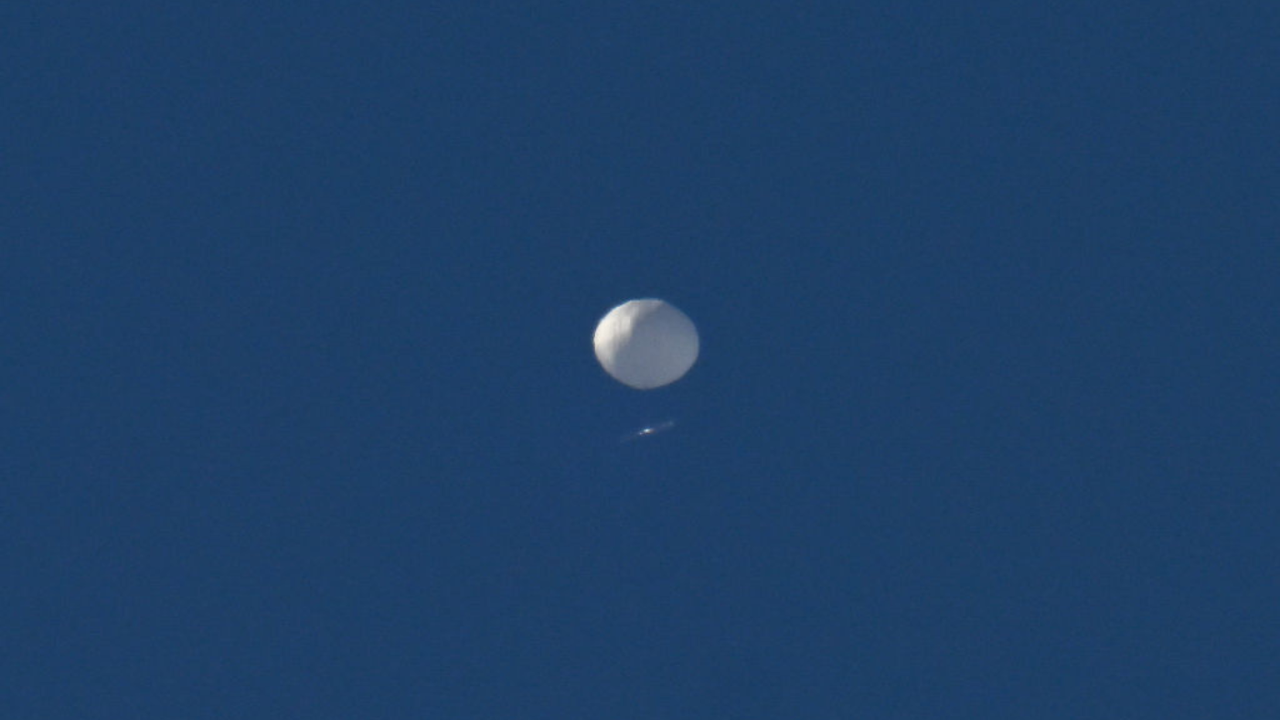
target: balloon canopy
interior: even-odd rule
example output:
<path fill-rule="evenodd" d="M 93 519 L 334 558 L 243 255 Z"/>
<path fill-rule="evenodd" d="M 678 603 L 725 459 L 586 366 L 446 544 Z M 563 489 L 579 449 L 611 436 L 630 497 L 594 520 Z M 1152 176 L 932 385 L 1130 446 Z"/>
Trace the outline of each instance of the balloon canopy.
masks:
<path fill-rule="evenodd" d="M 594 336 L 595 354 L 603 368 L 618 381 L 637 389 L 652 389 L 672 383 L 684 375 L 695 362 L 699 351 L 699 338 L 694 324 L 683 312 L 661 299 L 638 299 L 626 302 L 612 309 L 598 323 Z"/>

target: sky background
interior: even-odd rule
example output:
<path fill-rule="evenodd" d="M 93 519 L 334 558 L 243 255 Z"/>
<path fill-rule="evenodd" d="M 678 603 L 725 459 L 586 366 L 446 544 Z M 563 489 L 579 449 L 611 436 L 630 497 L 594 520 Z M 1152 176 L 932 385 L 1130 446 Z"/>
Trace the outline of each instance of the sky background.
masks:
<path fill-rule="evenodd" d="M 0 715 L 6 718 L 901 718 L 1280 717 L 1280 291 L 1280 4 L 980 3 L 387 2 L 364 3 L 25 3 L 0 11 L 0 299 Z M 638 393 L 606 377 L 590 351 L 594 323 L 617 302 L 651 295 L 675 303 L 700 327 L 703 354 L 689 375 L 668 388 Z M 670 418 L 672 431 L 622 444 L 625 433 Z"/>

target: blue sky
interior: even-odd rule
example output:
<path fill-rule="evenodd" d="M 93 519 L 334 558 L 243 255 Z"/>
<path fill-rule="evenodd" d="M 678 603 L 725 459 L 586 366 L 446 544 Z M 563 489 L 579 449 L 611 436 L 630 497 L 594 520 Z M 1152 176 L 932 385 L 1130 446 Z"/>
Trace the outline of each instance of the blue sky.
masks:
<path fill-rule="evenodd" d="M 8 11 L 0 116 L 5 142 L 3 373 L 0 527 L 7 591 L 0 609 L 4 717 L 897 718 L 1266 717 L 1277 713 L 1279 342 L 1277 10 L 1264 4 L 1027 7 L 1025 3 L 562 4 L 391 3 L 185 7 L 80 3 Z M 595 320 L 621 300 L 666 297 L 698 323 L 703 354 L 684 380 L 638 393 L 607 378 L 590 353 Z M 623 434 L 670 418 L 672 431 L 622 444 Z"/>

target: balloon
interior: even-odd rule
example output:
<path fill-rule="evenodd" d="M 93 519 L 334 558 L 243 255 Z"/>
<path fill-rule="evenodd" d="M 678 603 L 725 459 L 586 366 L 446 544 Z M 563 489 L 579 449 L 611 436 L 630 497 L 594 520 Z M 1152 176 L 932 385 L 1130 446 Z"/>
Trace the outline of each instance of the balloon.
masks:
<path fill-rule="evenodd" d="M 610 310 L 598 323 L 594 336 L 595 354 L 603 368 L 618 381 L 637 389 L 652 389 L 672 383 L 684 375 L 695 362 L 700 348 L 696 327 L 682 311 L 660 299 L 639 299 L 626 302 Z"/>

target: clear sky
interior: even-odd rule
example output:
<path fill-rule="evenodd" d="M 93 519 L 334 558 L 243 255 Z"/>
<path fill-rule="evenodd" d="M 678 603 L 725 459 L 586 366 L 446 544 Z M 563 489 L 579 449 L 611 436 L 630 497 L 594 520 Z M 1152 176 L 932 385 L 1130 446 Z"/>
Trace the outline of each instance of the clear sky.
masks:
<path fill-rule="evenodd" d="M 1 11 L 0 389 L 0 717 L 24 718 L 931 718 L 1280 717 L 1280 315 L 1279 5 L 1272 3 L 630 3 L 391 2 L 358 3 L 28 3 Z M 699 325 L 703 354 L 678 384 L 640 393 L 609 379 L 591 355 L 594 322 L 619 301 L 649 296 L 671 300 Z M 620 443 L 629 432 L 670 419 L 672 430 Z"/>

